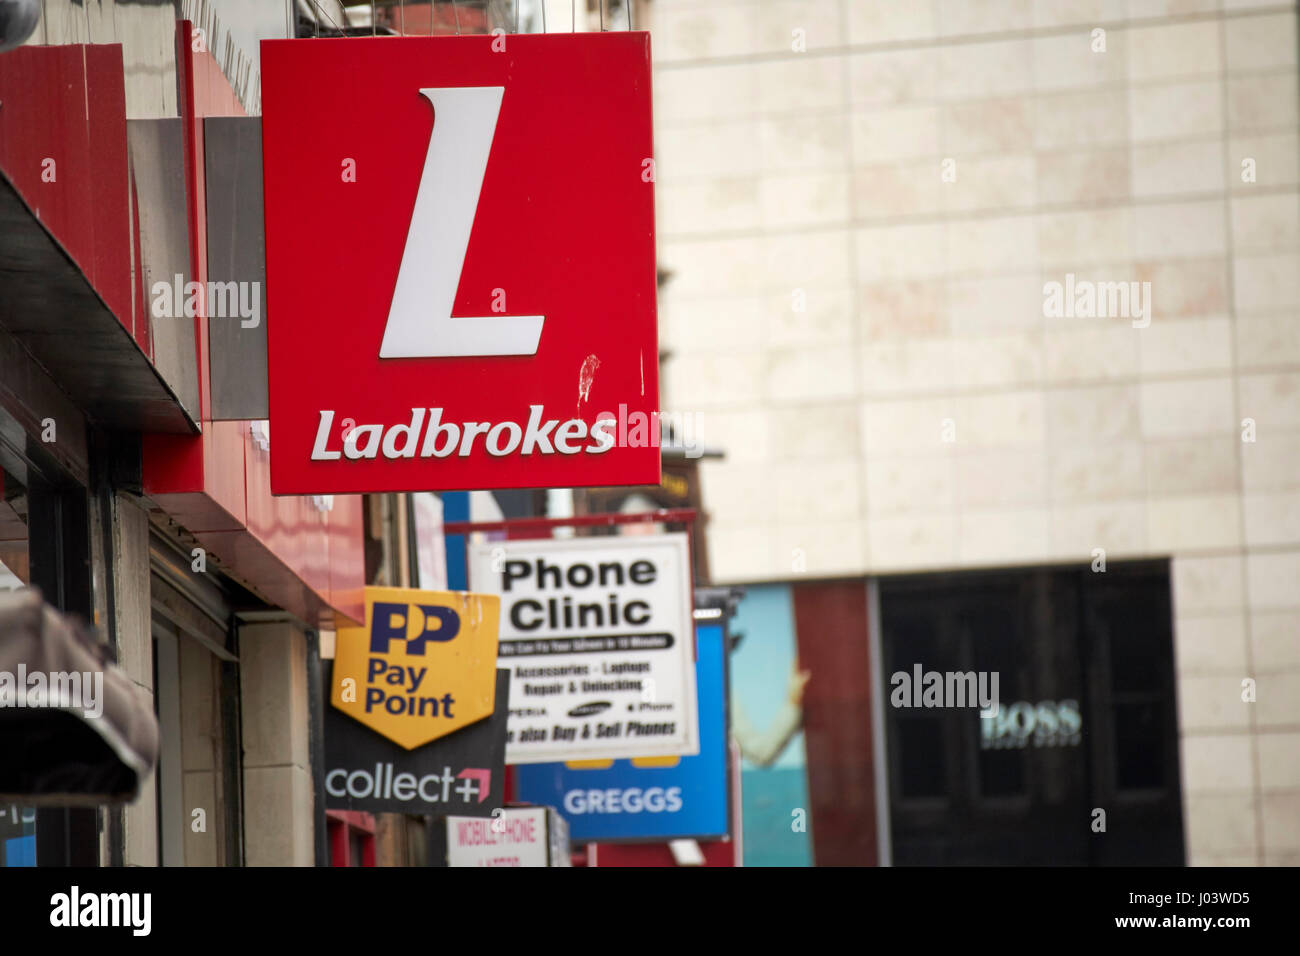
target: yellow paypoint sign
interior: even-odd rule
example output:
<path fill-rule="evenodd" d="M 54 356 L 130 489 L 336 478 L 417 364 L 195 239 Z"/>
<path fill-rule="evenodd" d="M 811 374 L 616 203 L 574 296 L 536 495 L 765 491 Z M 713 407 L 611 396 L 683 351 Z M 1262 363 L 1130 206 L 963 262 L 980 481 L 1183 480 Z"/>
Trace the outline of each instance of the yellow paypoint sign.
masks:
<path fill-rule="evenodd" d="M 331 696 L 332 705 L 404 748 L 414 749 L 493 714 L 494 706 L 500 600 L 497 596 L 458 592 L 438 592 L 409 589 L 369 587 L 365 589 L 365 626 L 340 629 L 337 633 Z"/>

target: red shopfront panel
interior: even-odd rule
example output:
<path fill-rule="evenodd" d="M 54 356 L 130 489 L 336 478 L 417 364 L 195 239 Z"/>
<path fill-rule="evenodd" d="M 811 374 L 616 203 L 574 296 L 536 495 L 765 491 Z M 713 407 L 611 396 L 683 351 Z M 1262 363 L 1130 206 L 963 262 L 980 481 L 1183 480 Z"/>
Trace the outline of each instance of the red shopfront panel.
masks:
<path fill-rule="evenodd" d="M 817 866 L 866 866 L 879 864 L 872 727 L 872 702 L 866 582 L 860 579 L 792 585 L 799 667 L 812 672 L 803 696 L 803 729 L 812 825 L 813 859 Z"/>
<path fill-rule="evenodd" d="M 133 333 L 137 319 L 133 296 L 124 78 L 120 44 L 19 47 L 0 58 L 0 170 L 47 230 L 72 259 L 123 327 Z"/>
<path fill-rule="evenodd" d="M 270 494 L 268 430 L 254 429 L 249 421 L 204 421 L 201 436 L 144 436 L 145 492 L 234 572 L 271 601 L 310 622 L 329 617 L 330 609 L 352 620 L 362 620 L 364 576 L 362 500 L 357 496 L 318 498 Z M 177 47 L 186 149 L 188 215 L 192 256 L 191 270 L 196 281 L 207 282 L 204 117 L 243 115 L 239 102 L 210 53 L 198 41 L 189 21 L 177 21 Z M 200 402 L 205 414 L 210 407 L 206 318 L 195 318 L 200 355 Z"/>
<path fill-rule="evenodd" d="M 332 867 L 375 867 L 375 821 L 373 815 L 367 813 L 344 811 L 326 811 Z"/>
<path fill-rule="evenodd" d="M 660 843 L 634 844 L 613 844 L 604 843 L 595 845 L 595 867 L 673 867 L 678 866 L 668 845 Z M 704 867 L 733 867 L 737 865 L 735 843 L 731 841 L 697 841 L 704 859 Z"/>

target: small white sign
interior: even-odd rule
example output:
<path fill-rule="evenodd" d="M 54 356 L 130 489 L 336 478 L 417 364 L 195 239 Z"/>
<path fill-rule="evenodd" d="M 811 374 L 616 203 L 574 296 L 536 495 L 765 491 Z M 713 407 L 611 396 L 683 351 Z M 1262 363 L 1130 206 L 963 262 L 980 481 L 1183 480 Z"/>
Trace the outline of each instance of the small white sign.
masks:
<path fill-rule="evenodd" d="M 499 666 L 510 668 L 511 682 L 506 761 L 511 764 L 694 754 L 698 752 L 692 601 L 687 535 L 676 534 L 485 542 L 470 547 L 470 571 L 472 590 L 501 596 Z"/>
<path fill-rule="evenodd" d="M 547 867 L 549 860 L 550 841 L 546 807 L 530 808 L 506 808 L 496 811 L 492 817 L 447 816 L 447 860 L 450 867 Z"/>

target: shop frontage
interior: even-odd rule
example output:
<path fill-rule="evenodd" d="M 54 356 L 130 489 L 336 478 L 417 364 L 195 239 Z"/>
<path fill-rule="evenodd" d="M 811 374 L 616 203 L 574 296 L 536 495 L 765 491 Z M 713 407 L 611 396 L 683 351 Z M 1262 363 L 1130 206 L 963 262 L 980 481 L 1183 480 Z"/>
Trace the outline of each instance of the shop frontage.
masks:
<path fill-rule="evenodd" d="M 1073 569 L 1006 570 L 887 578 L 879 582 L 880 632 L 883 668 L 878 682 L 884 699 L 892 860 L 897 865 L 1182 865 L 1183 838 L 1168 562 L 1113 564 L 1103 573 Z M 994 700 L 948 699 L 948 689 L 975 688 Z"/>
<path fill-rule="evenodd" d="M 253 407 L 236 419 L 213 398 L 230 392 L 222 377 L 253 343 L 248 320 L 232 322 L 205 309 L 159 308 L 154 279 L 180 277 L 202 284 L 225 267 L 208 237 L 260 250 L 260 238 L 221 232 L 235 186 L 204 170 L 206 117 L 242 114 L 242 104 L 192 24 L 162 6 L 148 14 L 176 39 L 168 55 L 155 55 L 176 81 L 169 117 L 127 80 L 140 50 L 110 42 L 24 47 L 0 58 L 0 492 L 0 590 L 38 587 L 48 607 L 88 623 L 111 672 L 127 683 L 156 730 L 157 751 L 139 793 L 127 801 L 90 794 L 70 807 L 6 794 L 0 825 L 0 852 L 6 865 L 310 865 L 328 856 L 326 824 L 314 798 L 312 707 L 308 683 L 321 632 L 357 618 L 364 575 L 362 498 L 272 497 L 269 484 L 269 433 Z"/>
<path fill-rule="evenodd" d="M 1175 678 L 1170 562 L 1112 562 L 1104 571 L 1083 567 L 1012 568 L 749 585 L 739 604 L 731 653 L 731 719 L 743 757 L 747 865 L 1181 865 L 1184 861 L 1184 802 Z"/>
<path fill-rule="evenodd" d="M 162 737 L 154 793 L 158 807 L 159 861 L 164 865 L 239 865 L 243 860 L 240 700 L 238 627 L 232 604 L 232 593 L 242 589 L 221 576 L 186 574 L 191 565 L 186 554 L 156 530 L 150 537 L 150 593 L 155 699 Z"/>
<path fill-rule="evenodd" d="M 106 616 L 110 597 L 103 585 L 109 572 L 102 545 L 103 526 L 97 523 L 104 502 L 90 491 L 92 437 L 77 427 L 81 418 L 40 367 L 0 329 L 0 351 L 4 365 L 0 379 L 0 471 L 0 589 L 38 588 L 49 606 L 87 620 L 101 620 L 101 608 Z M 96 810 L 22 806 L 15 796 L 5 810 L 4 865 L 96 865 L 101 822 Z M 102 449 L 93 472 L 97 475 L 106 470 Z M 63 421 L 65 441 L 57 443 L 57 426 Z M 42 431 L 56 441 L 42 441 Z M 48 410 L 38 417 L 37 408 Z"/>

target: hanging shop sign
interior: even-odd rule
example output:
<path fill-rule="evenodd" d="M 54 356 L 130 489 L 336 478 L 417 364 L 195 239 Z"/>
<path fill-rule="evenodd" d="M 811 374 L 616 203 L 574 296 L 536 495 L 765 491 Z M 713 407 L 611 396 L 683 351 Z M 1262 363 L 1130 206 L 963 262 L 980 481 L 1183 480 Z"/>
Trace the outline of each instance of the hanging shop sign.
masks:
<path fill-rule="evenodd" d="M 494 711 L 499 599 L 493 595 L 370 587 L 365 589 L 365 625 L 338 629 L 336 637 L 335 664 L 329 698 L 333 707 L 407 749 L 413 749 L 487 717 Z"/>
<path fill-rule="evenodd" d="M 518 768 L 516 779 L 519 800 L 555 805 L 567 821 L 572 840 L 612 842 L 631 840 L 722 837 L 729 833 L 724 632 L 717 624 L 697 628 L 697 678 L 700 745 L 697 755 L 676 758 L 622 759 L 593 766 L 576 766 L 563 763 L 534 764 Z"/>
<path fill-rule="evenodd" d="M 510 677 L 505 670 L 494 671 L 496 707 L 488 717 L 411 751 L 364 726 L 334 707 L 325 707 L 325 803 L 328 809 L 430 815 L 453 813 L 471 817 L 486 816 L 501 807 L 504 796 L 505 739 Z M 330 680 L 331 663 L 324 661 L 325 679 Z"/>
<path fill-rule="evenodd" d="M 488 818 L 475 818 L 452 816 L 446 817 L 446 865 L 453 867 L 527 867 L 570 866 L 568 830 L 564 819 L 551 808 L 539 807 L 505 807 Z"/>
<path fill-rule="evenodd" d="M 470 547 L 470 579 L 474 589 L 499 595 L 501 602 L 499 661 L 512 672 L 512 704 L 507 741 L 507 760 L 510 764 L 639 756 L 675 756 L 697 752 L 697 728 L 692 604 L 687 535 L 676 534 L 485 542 Z"/>
<path fill-rule="evenodd" d="M 262 86 L 271 486 L 279 494 L 598 486 L 659 483 L 659 448 L 643 427 L 659 408 L 649 37 L 647 33 L 348 39 L 345 45 L 297 39 L 262 41 Z"/>

